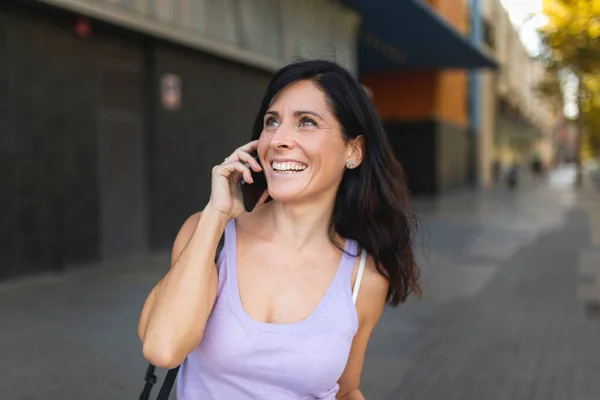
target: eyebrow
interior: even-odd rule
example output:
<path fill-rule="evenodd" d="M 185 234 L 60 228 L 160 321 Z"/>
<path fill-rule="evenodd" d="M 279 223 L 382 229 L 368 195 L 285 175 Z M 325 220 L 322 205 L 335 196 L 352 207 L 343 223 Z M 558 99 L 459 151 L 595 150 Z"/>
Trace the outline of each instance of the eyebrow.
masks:
<path fill-rule="evenodd" d="M 322 120 L 324 120 L 324 118 L 317 113 L 312 111 L 300 110 L 293 112 L 294 117 L 298 117 L 306 114 L 315 116 Z M 278 112 L 276 111 L 270 111 L 272 110 L 265 112 L 265 116 L 268 115 L 272 115 L 276 117 L 280 116 Z"/>

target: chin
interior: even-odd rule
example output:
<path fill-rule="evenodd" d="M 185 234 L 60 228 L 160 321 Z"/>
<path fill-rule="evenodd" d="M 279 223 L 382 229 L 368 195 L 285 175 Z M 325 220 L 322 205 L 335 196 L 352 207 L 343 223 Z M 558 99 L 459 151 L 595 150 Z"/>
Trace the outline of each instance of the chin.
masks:
<path fill-rule="evenodd" d="M 286 190 L 281 190 L 273 189 L 269 188 L 269 196 L 275 201 L 281 203 L 288 203 L 298 201 L 300 197 L 298 191 Z"/>

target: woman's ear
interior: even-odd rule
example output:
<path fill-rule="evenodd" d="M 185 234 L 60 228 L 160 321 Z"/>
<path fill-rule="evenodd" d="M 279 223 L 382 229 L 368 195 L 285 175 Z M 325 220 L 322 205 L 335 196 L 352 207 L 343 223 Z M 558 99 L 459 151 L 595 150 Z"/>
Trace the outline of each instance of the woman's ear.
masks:
<path fill-rule="evenodd" d="M 346 164 L 347 168 L 352 169 L 358 167 L 362 163 L 364 156 L 364 137 L 365 136 L 361 135 L 351 140 L 348 143 L 348 150 L 346 160 Z"/>

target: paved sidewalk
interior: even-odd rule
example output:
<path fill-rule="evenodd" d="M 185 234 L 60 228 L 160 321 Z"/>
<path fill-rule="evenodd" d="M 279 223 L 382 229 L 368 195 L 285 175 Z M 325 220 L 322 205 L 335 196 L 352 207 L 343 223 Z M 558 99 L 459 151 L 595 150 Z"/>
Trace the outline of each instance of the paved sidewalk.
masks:
<path fill-rule="evenodd" d="M 489 400 L 600 400 L 600 313 L 589 303 L 600 290 L 600 264 L 595 264 L 595 255 L 600 254 L 598 206 L 600 199 L 594 192 L 575 193 L 559 179 L 549 186 L 539 185 L 511 193 L 500 188 L 477 194 L 464 191 L 437 201 L 417 201 L 427 233 L 420 236 L 419 254 L 425 295 L 420 301 L 412 300 L 398 309 L 386 309 L 368 347 L 361 387 L 367 399 Z M 146 294 L 167 268 L 169 258 L 165 254 L 142 257 L 55 276 L 48 275 L 0 284 L 0 391 L 2 399 L 135 399 L 142 386 L 145 365 L 135 331 L 138 314 Z"/>
<path fill-rule="evenodd" d="M 368 399 L 445 400 L 519 400 L 600 400 L 600 312 L 586 313 L 586 299 L 580 296 L 582 282 L 588 282 L 592 293 L 600 294 L 600 279 L 581 277 L 581 255 L 600 250 L 590 241 L 593 235 L 590 214 L 599 210 L 600 199 L 589 193 L 574 194 L 566 184 L 550 190 L 543 186 L 511 194 L 498 190 L 475 196 L 463 194 L 445 199 L 428 213 L 426 226 L 431 232 L 431 256 L 423 264 L 423 279 L 426 292 L 422 300 L 385 313 L 369 348 L 362 389 Z M 600 262 L 587 267 L 599 273 Z"/>

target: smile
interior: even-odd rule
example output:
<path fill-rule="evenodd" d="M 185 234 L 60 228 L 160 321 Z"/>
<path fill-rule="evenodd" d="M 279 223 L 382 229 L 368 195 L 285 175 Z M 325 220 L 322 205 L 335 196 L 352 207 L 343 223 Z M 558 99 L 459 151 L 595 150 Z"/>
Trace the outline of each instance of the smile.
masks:
<path fill-rule="evenodd" d="M 271 166 L 274 171 L 280 173 L 287 173 L 289 174 L 301 172 L 307 168 L 307 165 L 299 162 L 291 162 L 272 162 Z"/>

